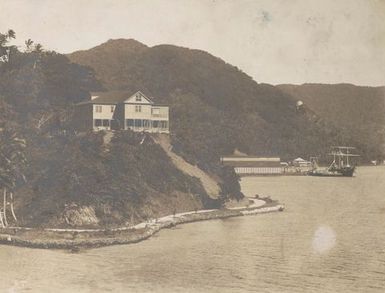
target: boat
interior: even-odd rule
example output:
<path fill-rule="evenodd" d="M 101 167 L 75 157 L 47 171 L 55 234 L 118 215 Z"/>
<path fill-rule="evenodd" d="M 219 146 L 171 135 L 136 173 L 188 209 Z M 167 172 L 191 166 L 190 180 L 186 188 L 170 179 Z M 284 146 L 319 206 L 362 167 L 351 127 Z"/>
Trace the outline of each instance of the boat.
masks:
<path fill-rule="evenodd" d="M 356 168 L 355 164 L 351 165 L 351 161 L 350 158 L 355 157 L 359 157 L 359 155 L 350 152 L 355 149 L 355 147 L 341 146 L 333 146 L 329 155 L 333 156 L 333 160 L 329 167 L 323 169 L 319 167 L 317 161 L 316 157 L 309 158 L 312 163 L 312 169 L 308 173 L 308 175 L 313 176 L 321 176 L 334 177 L 339 176 L 348 177 L 352 177 L 354 173 Z"/>

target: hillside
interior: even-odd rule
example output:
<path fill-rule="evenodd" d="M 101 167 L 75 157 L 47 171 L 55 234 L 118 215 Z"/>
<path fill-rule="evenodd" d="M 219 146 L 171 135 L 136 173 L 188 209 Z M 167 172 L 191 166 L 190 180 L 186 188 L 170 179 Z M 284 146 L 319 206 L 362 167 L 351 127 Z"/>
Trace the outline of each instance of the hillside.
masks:
<path fill-rule="evenodd" d="M 278 87 L 258 83 L 235 67 L 205 52 L 168 45 L 149 47 L 133 40 L 112 40 L 97 47 L 65 56 L 54 52 L 38 50 L 23 52 L 12 46 L 12 60 L 0 65 L 0 142 L 7 150 L 8 140 L 16 135 L 26 141 L 25 156 L 28 162 L 14 170 L 18 173 L 22 170 L 25 175 L 15 179 L 15 186 L 8 187 L 15 193 L 15 208 L 20 225 L 60 227 L 92 227 L 125 225 L 177 212 L 218 207 L 228 198 L 243 198 L 237 176 L 231 168 L 221 166 L 219 157 L 237 152 L 263 156 L 279 156 L 285 160 L 300 156 L 305 157 L 327 153 L 329 146 L 337 144 L 354 144 L 367 161 L 373 153 L 383 156 L 379 143 L 368 144 L 361 136 L 352 134 L 350 125 L 330 114 L 317 103 L 317 96 L 304 96 L 305 106 L 300 109 L 296 107 L 297 93 L 289 91 L 287 87 Z M 73 128 L 74 105 L 90 97 L 90 91 L 127 90 L 133 92 L 140 90 L 158 102 L 170 104 L 171 137 L 166 139 L 129 131 L 118 131 L 112 136 L 102 132 L 76 133 Z M 359 115 L 362 122 L 370 121 L 361 131 L 362 135 L 374 132 L 368 139 L 381 139 L 383 134 L 382 120 L 376 116 L 381 113 L 380 100 L 373 100 L 361 115 L 351 108 L 351 115 Z M 1 179 L 8 170 L 2 170 Z"/>
<path fill-rule="evenodd" d="M 84 134 L 77 136 L 40 137 L 28 140 L 30 144 L 27 155 L 31 164 L 26 171 L 27 183 L 20 186 L 16 193 L 17 197 L 17 213 L 22 224 L 29 226 L 61 227 L 66 226 L 87 226 L 91 227 L 104 226 L 129 225 L 149 219 L 171 214 L 175 211 L 179 212 L 188 211 L 205 207 L 214 207 L 217 203 L 210 200 L 198 179 L 187 175 L 175 167 L 164 151 L 148 136 L 143 141 L 143 135 L 127 131 L 123 131 L 115 134 L 107 148 L 103 141 L 104 132 Z"/>
<path fill-rule="evenodd" d="M 75 133 L 72 128 L 74 104 L 87 98 L 90 92 L 102 89 L 99 83 L 95 78 L 93 70 L 82 65 L 71 63 L 67 57 L 52 51 L 34 50 L 26 52 L 20 51 L 15 47 L 11 47 L 11 59 L 5 63 L 0 63 L 0 145 L 3 159 L 9 162 L 13 172 L 0 165 L 0 187 L 13 192 L 15 201 L 15 211 L 19 222 L 9 224 L 36 227 L 109 227 L 132 224 L 178 212 L 219 207 L 227 197 L 242 197 L 235 175 L 231 170 L 220 169 L 233 180 L 215 179 L 220 185 L 215 191 L 216 200 L 210 197 L 207 193 L 199 178 L 191 176 L 180 167 L 175 165 L 169 156 L 151 136 L 129 131 L 121 131 L 112 136 L 103 132 Z M 3 151 L 11 150 L 13 138 L 17 138 L 25 147 L 21 161 L 16 165 L 16 152 L 5 158 Z"/>
<path fill-rule="evenodd" d="M 360 146 L 365 158 L 374 160 L 384 158 L 385 154 L 385 87 L 365 87 L 348 84 L 336 84 L 332 85 L 324 84 L 304 84 L 302 85 L 279 85 L 278 87 L 285 92 L 293 96 L 294 99 L 301 100 L 318 115 L 344 131 L 348 135 L 352 137 L 356 145 Z"/>
<path fill-rule="evenodd" d="M 172 143 L 175 149 L 189 161 L 207 170 L 217 169 L 220 156 L 230 154 L 236 149 L 244 153 L 265 156 L 279 156 L 286 160 L 299 156 L 307 157 L 311 155 L 325 153 L 329 146 L 338 143 L 352 143 L 351 138 L 342 134 L 338 125 L 332 125 L 313 111 L 297 111 L 295 101 L 292 96 L 276 87 L 266 84 L 259 84 L 237 68 L 206 52 L 169 45 L 163 45 L 148 47 L 133 40 L 111 40 L 90 50 L 75 52 L 67 56 L 74 62 L 90 67 L 95 71 L 96 77 L 106 90 L 128 90 L 134 92 L 140 89 L 154 98 L 156 102 L 168 103 L 171 107 L 171 121 Z"/>

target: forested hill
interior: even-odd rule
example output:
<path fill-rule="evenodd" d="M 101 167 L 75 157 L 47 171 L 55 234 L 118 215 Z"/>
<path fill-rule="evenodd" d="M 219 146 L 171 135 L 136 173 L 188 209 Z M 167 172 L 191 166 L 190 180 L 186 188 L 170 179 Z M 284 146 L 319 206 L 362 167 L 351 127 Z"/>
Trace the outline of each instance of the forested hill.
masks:
<path fill-rule="evenodd" d="M 312 155 L 326 154 L 331 145 L 342 144 L 355 145 L 366 161 L 372 159 L 373 154 L 383 156 L 380 142 L 383 137 L 383 100 L 379 99 L 381 89 L 361 89 L 371 103 L 365 104 L 358 96 L 355 106 L 364 112 L 356 112 L 355 108 L 343 108 L 345 100 L 336 98 L 338 111 L 332 116 L 319 100 L 320 94 L 300 95 L 305 104 L 302 108 L 295 107 L 300 96 L 287 88 L 258 83 L 237 68 L 205 52 L 168 45 L 149 47 L 134 40 L 112 40 L 90 50 L 76 52 L 67 56 L 45 50 L 41 45 L 27 39 L 24 50 L 11 45 L 16 33 L 10 30 L 5 34 L 0 34 L 0 53 L 10 52 L 7 62 L 0 62 L 0 149 L 10 154 L 0 157 L 0 187 L 14 193 L 16 213 L 19 221 L 12 225 L 39 226 L 111 226 L 132 224 L 143 220 L 181 211 L 218 207 L 229 198 L 242 198 L 238 180 L 232 169 L 221 166 L 219 156 L 232 154 L 235 150 L 252 155 L 267 156 L 279 156 L 285 160 L 300 156 L 307 158 Z M 80 133 L 73 130 L 73 117 L 75 104 L 90 97 L 90 91 L 113 90 L 143 91 L 157 102 L 170 104 L 171 147 L 164 149 L 149 135 L 120 130 L 107 142 L 105 132 Z M 219 198 L 212 198 L 200 179 L 185 172 L 173 163 L 166 150 L 183 157 L 191 168 L 200 167 L 219 185 Z M 336 115 L 345 109 L 360 122 L 360 132 L 354 132 L 356 124 L 350 124 Z M 10 152 L 17 143 L 24 151 Z"/>
<path fill-rule="evenodd" d="M 126 131 L 115 132 L 113 136 L 104 132 L 79 133 L 73 130 L 73 112 L 75 104 L 89 97 L 89 92 L 101 90 L 101 86 L 95 79 L 92 69 L 72 62 L 65 56 L 51 51 L 47 51 L 39 44 L 34 44 L 32 40 L 27 40 L 23 49 L 11 45 L 16 33 L 10 29 L 6 34 L 0 33 L 0 54 L 2 58 L 0 68 L 0 190 L 13 193 L 17 222 L 12 218 L 7 219 L 9 225 L 44 227 L 92 227 L 129 225 L 153 218 L 179 212 L 218 207 L 229 197 L 241 198 L 240 187 L 233 170 L 219 167 L 219 162 L 212 166 L 218 186 L 219 198 L 209 195 L 199 179 L 184 172 L 175 165 L 162 147 L 148 135 Z M 4 52 L 9 52 L 4 60 Z"/>
<path fill-rule="evenodd" d="M 68 55 L 71 61 L 93 68 L 98 79 L 106 90 L 125 89 L 133 92 L 140 90 L 153 96 L 156 101 L 171 104 L 171 125 L 173 144 L 185 157 L 202 165 L 218 160 L 220 155 L 230 154 L 236 149 L 248 154 L 267 156 L 279 156 L 286 160 L 299 156 L 307 157 L 327 153 L 329 146 L 337 144 L 358 144 L 354 137 L 343 131 L 338 123 L 334 123 L 310 107 L 303 107 L 300 112 L 296 107 L 296 98 L 289 93 L 271 85 L 258 83 L 237 68 L 206 52 L 169 45 L 149 47 L 134 40 L 120 40 L 109 41 L 89 50 L 75 52 Z M 360 152 L 366 153 L 359 144 Z"/>
<path fill-rule="evenodd" d="M 279 85 L 278 87 L 285 92 L 291 95 L 297 100 L 301 100 L 321 117 L 342 129 L 345 133 L 353 138 L 360 146 L 367 158 L 377 159 L 384 158 L 385 150 L 385 87 L 369 87 L 357 86 L 350 84 L 305 84 L 301 85 Z"/>

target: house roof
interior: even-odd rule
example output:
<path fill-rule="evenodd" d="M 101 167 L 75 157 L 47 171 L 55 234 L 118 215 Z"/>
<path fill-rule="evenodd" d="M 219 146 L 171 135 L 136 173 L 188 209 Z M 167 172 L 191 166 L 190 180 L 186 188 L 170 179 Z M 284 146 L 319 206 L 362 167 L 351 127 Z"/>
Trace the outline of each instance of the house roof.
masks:
<path fill-rule="evenodd" d="M 292 161 L 295 162 L 309 162 L 300 157 L 297 158 Z"/>
<path fill-rule="evenodd" d="M 107 91 L 105 92 L 91 92 L 91 99 L 78 103 L 78 105 L 89 104 L 109 104 L 114 105 L 125 102 L 136 95 L 139 94 L 143 97 L 151 104 L 155 106 L 163 106 L 159 104 L 154 104 L 154 102 L 140 91 L 138 91 L 133 94 L 132 92 L 124 91 Z M 94 98 L 92 100 L 92 97 L 96 97 Z"/>
<path fill-rule="evenodd" d="M 241 162 L 239 161 L 248 162 L 280 162 L 280 158 L 278 157 L 266 157 L 248 156 L 236 156 L 232 155 L 234 156 L 226 156 L 221 158 L 221 161 L 224 162 Z"/>

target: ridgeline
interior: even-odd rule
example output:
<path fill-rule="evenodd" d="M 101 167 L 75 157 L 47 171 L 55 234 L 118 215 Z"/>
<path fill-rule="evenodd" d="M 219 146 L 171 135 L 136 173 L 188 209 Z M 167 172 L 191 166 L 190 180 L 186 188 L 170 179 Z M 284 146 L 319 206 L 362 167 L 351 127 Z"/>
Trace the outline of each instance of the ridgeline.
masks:
<path fill-rule="evenodd" d="M 304 97 L 305 107 L 298 109 L 295 104 L 299 96 L 286 88 L 258 83 L 237 68 L 205 52 L 168 45 L 150 47 L 133 40 L 111 40 L 90 50 L 75 52 L 67 56 L 42 50 L 27 50 L 22 52 L 13 46 L 10 62 L 0 64 L 0 128 L 11 130 L 25 138 L 27 143 L 26 151 L 25 181 L 19 180 L 15 189 L 15 208 L 20 225 L 35 227 L 113 227 L 133 224 L 170 214 L 207 208 L 218 208 L 229 198 L 242 199 L 239 182 L 233 170 L 220 165 L 220 156 L 232 154 L 236 150 L 250 155 L 267 156 L 278 156 L 285 160 L 300 156 L 306 157 L 326 153 L 332 144 L 355 144 L 368 160 L 372 153 L 383 157 L 383 149 L 376 143 L 361 143 L 358 137 L 345 129 L 343 123 L 322 108 L 322 102 L 314 103 Z M 155 136 L 127 131 L 119 131 L 106 142 L 105 132 L 78 133 L 73 122 L 75 104 L 90 98 L 89 92 L 102 90 L 125 90 L 134 92 L 140 90 L 154 98 L 155 102 L 170 104 L 170 153 L 159 145 Z M 220 187 L 216 197 L 210 196 L 199 178 L 191 175 L 202 171 Z M 380 131 L 379 124 L 370 123 L 364 131 Z M 188 173 L 181 165 L 200 169 Z M 372 100 L 374 106 L 380 101 Z M 182 162 L 179 166 L 174 161 Z"/>

